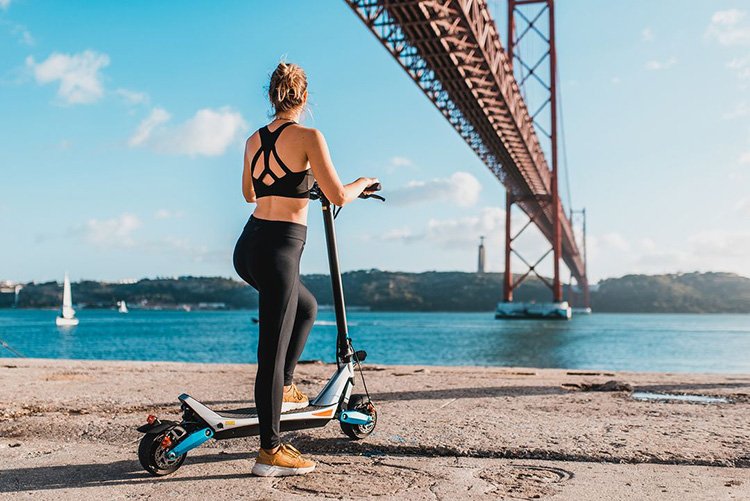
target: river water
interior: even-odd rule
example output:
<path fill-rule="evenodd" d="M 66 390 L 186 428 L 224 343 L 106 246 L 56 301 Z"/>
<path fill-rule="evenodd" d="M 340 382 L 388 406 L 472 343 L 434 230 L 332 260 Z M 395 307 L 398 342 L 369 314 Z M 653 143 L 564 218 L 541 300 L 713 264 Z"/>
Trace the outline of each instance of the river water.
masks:
<path fill-rule="evenodd" d="M 495 320 L 492 313 L 420 313 L 352 311 L 347 314 L 355 349 L 366 349 L 369 363 L 388 364 L 516 366 L 551 368 L 674 372 L 750 373 L 750 315 L 634 314 L 599 314 L 575 316 L 569 321 L 519 320 Z M 64 330 L 55 326 L 56 310 L 0 310 L 0 338 L 27 357 L 46 358 L 249 363 L 256 362 L 258 325 L 251 321 L 258 311 L 132 311 L 126 314 L 103 310 L 79 310 L 80 325 Z M 332 311 L 320 311 L 302 358 L 334 361 L 336 328 Z M 14 357 L 10 351 L 0 348 L 0 357 Z"/>

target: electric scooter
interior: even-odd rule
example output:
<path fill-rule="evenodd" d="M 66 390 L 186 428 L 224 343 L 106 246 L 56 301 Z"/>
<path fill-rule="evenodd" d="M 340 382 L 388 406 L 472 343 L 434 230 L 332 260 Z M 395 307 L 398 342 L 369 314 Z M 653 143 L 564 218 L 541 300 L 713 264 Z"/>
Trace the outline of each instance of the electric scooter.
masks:
<path fill-rule="evenodd" d="M 334 220 L 341 208 L 333 206 L 315 182 L 309 198 L 321 201 L 337 328 L 337 370 L 317 396 L 304 408 L 283 412 L 280 417 L 280 430 L 285 431 L 322 427 L 334 420 L 338 420 L 342 431 L 351 438 L 356 440 L 365 438 L 373 432 L 377 423 L 377 412 L 369 396 L 360 363 L 366 359 L 366 351 L 355 351 L 348 333 L 341 275 L 339 265 Z M 259 423 L 256 408 L 214 411 L 186 393 L 177 397 L 181 404 L 182 418 L 180 422 L 160 419 L 153 415 L 149 415 L 146 424 L 137 429 L 144 434 L 139 445 L 138 454 L 140 463 L 146 471 L 155 476 L 161 476 L 171 474 L 181 467 L 189 452 L 211 439 L 219 440 L 259 435 Z M 355 365 L 360 371 L 364 394 L 351 394 L 355 381 Z M 371 193 L 358 198 L 375 198 L 385 202 L 384 197 Z M 377 182 L 365 191 L 380 191 L 381 185 Z"/>

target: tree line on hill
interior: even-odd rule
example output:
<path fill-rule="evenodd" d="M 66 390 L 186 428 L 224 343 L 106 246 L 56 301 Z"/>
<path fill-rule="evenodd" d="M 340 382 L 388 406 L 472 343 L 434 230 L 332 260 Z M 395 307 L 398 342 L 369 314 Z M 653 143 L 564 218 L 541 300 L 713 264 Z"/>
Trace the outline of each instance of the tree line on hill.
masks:
<path fill-rule="evenodd" d="M 429 272 L 417 273 L 391 272 L 372 269 L 347 272 L 342 275 L 347 305 L 365 307 L 378 311 L 493 311 L 502 294 L 503 273 Z M 750 313 L 750 279 L 729 273 L 687 273 L 662 275 L 628 275 L 601 281 L 591 293 L 592 309 L 597 312 L 684 313 Z M 235 280 L 219 277 L 189 277 L 144 279 L 134 283 L 115 283 L 84 281 L 73 284 L 75 302 L 81 307 L 113 308 L 120 299 L 132 306 L 148 308 L 168 308 L 182 305 L 216 307 L 231 309 L 258 308 L 258 294 L 253 288 Z M 41 308 L 60 307 L 63 287 L 56 282 L 26 284 L 19 295 L 17 306 L 23 308 Z M 315 295 L 320 305 L 333 304 L 330 277 L 323 274 L 309 274 L 301 276 L 301 281 Z M 514 293 L 514 300 L 548 302 L 551 296 L 549 289 L 539 279 L 529 278 Z M 10 306 L 14 302 L 5 297 L 0 306 Z"/>

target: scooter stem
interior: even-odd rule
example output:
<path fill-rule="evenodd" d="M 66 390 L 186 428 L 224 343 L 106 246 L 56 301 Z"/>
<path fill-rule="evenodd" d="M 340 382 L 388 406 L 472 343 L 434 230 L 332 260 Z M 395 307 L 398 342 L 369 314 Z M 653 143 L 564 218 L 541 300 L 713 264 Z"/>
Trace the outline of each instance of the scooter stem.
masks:
<path fill-rule="evenodd" d="M 351 347 L 348 341 L 348 330 L 345 307 L 342 281 L 339 264 L 333 214 L 330 202 L 321 191 L 320 195 L 323 217 L 326 241 L 336 320 L 337 330 L 337 357 L 340 362 L 346 363 L 350 360 L 352 353 Z"/>

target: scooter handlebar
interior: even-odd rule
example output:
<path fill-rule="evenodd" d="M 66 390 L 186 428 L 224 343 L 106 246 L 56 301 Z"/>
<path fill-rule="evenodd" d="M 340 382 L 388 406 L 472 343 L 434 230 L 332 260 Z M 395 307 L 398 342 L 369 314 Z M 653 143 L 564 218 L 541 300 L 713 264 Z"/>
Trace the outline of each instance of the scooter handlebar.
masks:
<path fill-rule="evenodd" d="M 322 196 L 322 191 L 319 186 L 317 182 L 315 182 L 310 192 L 309 198 L 313 200 L 317 200 Z M 364 192 L 357 197 L 362 199 L 371 198 L 375 198 L 380 200 L 385 201 L 384 197 L 374 194 L 364 194 Z M 375 183 L 367 187 L 364 191 L 380 191 L 382 187 L 381 183 Z"/>
<path fill-rule="evenodd" d="M 362 199 L 371 198 L 375 198 L 380 200 L 385 201 L 384 197 L 371 193 L 366 195 L 364 192 L 358 196 L 358 198 L 364 198 Z M 374 183 L 363 190 L 366 191 L 381 191 L 382 187 L 381 183 Z"/>

